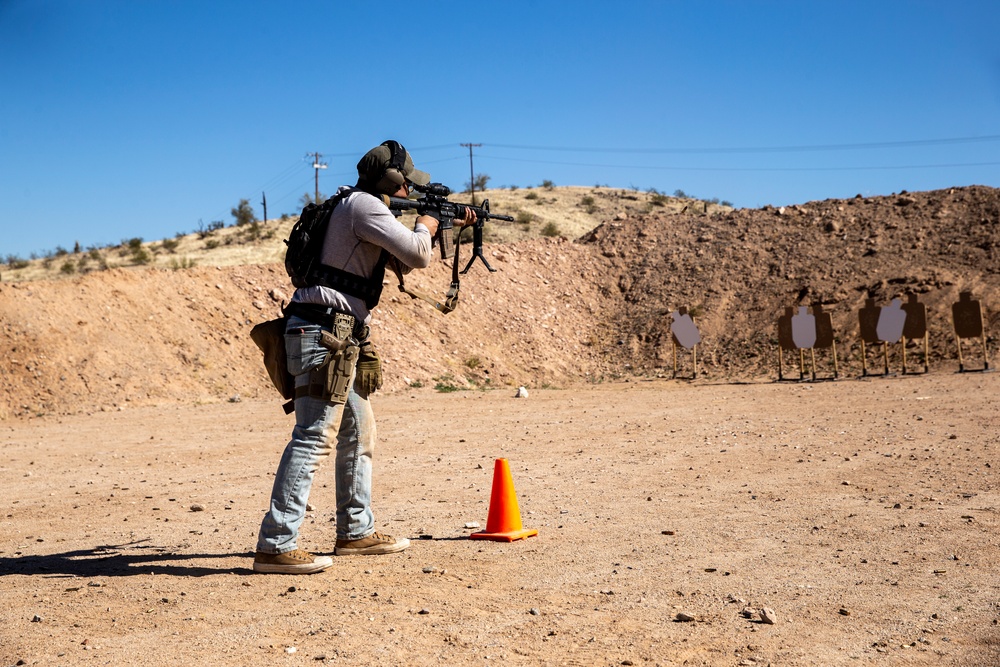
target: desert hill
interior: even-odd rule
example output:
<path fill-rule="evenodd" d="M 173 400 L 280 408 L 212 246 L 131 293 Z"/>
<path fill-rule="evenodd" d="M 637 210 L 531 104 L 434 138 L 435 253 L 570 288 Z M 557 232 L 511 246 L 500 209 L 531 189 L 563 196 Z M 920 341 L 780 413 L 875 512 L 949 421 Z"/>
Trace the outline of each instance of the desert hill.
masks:
<path fill-rule="evenodd" d="M 998 190 L 981 186 L 879 197 L 820 201 L 778 208 L 747 209 L 702 216 L 637 216 L 603 225 L 581 239 L 581 243 L 595 246 L 607 261 L 626 309 L 620 318 L 626 343 L 617 358 L 647 372 L 663 364 L 670 349 L 669 310 L 685 305 L 694 312 L 704 339 L 701 352 L 713 374 L 744 377 L 768 373 L 776 376 L 775 343 L 777 318 L 786 307 L 821 305 L 830 313 L 849 375 L 861 372 L 857 311 L 872 297 L 881 306 L 912 292 L 926 305 L 933 368 L 957 359 L 950 309 L 964 290 L 981 300 L 989 325 L 985 328 L 995 336 L 1000 279 L 1000 199 Z M 982 368 L 981 343 L 974 348 Z"/>
<path fill-rule="evenodd" d="M 880 303 L 915 291 L 928 308 L 932 373 L 957 369 L 949 311 L 961 291 L 969 291 L 986 306 L 987 332 L 996 332 L 1000 284 L 996 246 L 1000 236 L 1000 189 L 974 186 L 936 191 L 737 210 L 709 203 L 606 188 L 543 188 L 488 193 L 495 211 L 519 215 L 519 222 L 495 226 L 487 237 L 487 258 L 498 272 L 491 274 L 479 263 L 463 280 L 460 309 L 446 317 L 387 286 L 373 324 L 376 342 L 386 362 L 387 392 L 420 385 L 444 389 L 563 385 L 615 378 L 672 375 L 669 313 L 683 305 L 692 311 L 701 333 L 699 379 L 722 381 L 776 378 L 776 320 L 786 307 L 822 303 L 833 316 L 843 378 L 861 374 L 856 312 L 869 295 Z M 250 229 L 230 228 L 109 251 L 85 265 L 71 255 L 4 271 L 0 285 L 0 418 L 122 409 L 141 404 L 214 402 L 272 395 L 248 332 L 255 323 L 276 316 L 293 291 L 280 264 L 282 241 L 292 220 L 275 220 Z M 408 286 L 440 295 L 448 288 L 449 268 L 438 263 L 408 279 Z M 125 260 L 145 250 L 151 259 L 134 267 L 109 261 L 108 253 Z M 102 259 L 107 269 L 80 273 Z M 970 356 L 981 366 L 979 348 L 969 347 Z"/>

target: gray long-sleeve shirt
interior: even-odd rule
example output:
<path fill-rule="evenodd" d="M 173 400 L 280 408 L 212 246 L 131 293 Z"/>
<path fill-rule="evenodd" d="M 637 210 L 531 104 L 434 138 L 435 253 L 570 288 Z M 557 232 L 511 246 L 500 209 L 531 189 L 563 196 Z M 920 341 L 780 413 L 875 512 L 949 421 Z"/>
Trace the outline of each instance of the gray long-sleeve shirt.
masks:
<path fill-rule="evenodd" d="M 432 258 L 432 240 L 428 229 L 418 222 L 412 232 L 395 218 L 383 202 L 374 196 L 345 185 L 337 191 L 352 190 L 334 209 L 323 244 L 322 263 L 365 278 L 371 275 L 383 248 L 399 261 L 405 274 L 411 269 L 428 267 Z M 363 300 L 327 287 L 316 286 L 297 289 L 292 301 L 316 304 L 349 313 L 362 322 L 368 323 L 371 315 Z"/>

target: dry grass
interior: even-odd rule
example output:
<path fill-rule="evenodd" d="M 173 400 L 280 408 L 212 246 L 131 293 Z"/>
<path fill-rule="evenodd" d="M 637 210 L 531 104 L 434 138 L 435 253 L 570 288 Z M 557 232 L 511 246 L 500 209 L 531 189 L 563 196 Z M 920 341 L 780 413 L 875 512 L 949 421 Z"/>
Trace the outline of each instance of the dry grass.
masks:
<path fill-rule="evenodd" d="M 224 228 L 212 231 L 205 231 L 144 243 L 137 250 L 127 244 L 27 261 L 22 268 L 4 267 L 1 276 L 4 283 L 58 278 L 112 268 L 151 267 L 180 269 L 195 266 L 229 266 L 279 263 L 284 260 L 284 242 L 297 218 L 284 219 L 274 219 L 259 223 L 256 238 L 250 226 Z M 487 243 L 506 243 L 544 236 L 559 236 L 573 240 L 607 220 L 649 212 L 709 211 L 727 208 L 695 200 L 670 197 L 658 193 L 603 187 L 564 186 L 509 189 L 494 189 L 476 193 L 476 202 L 481 205 L 484 199 L 489 199 L 492 212 L 516 217 L 517 222 L 495 221 L 486 227 L 485 239 Z M 471 203 L 470 195 L 459 193 L 450 197 L 453 202 Z M 411 213 L 402 220 L 410 225 L 413 217 Z"/>

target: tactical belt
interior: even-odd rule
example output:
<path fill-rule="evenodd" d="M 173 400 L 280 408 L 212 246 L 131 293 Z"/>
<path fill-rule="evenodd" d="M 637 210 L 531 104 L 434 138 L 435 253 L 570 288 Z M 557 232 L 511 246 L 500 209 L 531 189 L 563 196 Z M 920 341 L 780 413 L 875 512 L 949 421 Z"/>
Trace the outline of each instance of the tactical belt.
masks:
<path fill-rule="evenodd" d="M 330 307 L 325 307 L 319 305 L 292 301 L 284 309 L 285 315 L 292 315 L 329 329 L 334 328 L 334 316 L 339 314 L 349 317 L 352 321 L 352 337 L 361 342 L 367 339 L 370 333 L 369 327 L 360 322 L 353 316 Z"/>

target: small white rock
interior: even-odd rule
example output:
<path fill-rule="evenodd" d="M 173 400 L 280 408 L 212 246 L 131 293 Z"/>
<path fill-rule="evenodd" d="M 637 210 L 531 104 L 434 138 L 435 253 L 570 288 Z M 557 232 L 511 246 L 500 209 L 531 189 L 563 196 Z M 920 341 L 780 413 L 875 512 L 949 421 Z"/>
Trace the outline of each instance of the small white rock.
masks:
<path fill-rule="evenodd" d="M 524 386 L 520 386 L 515 394 L 515 398 L 528 398 L 528 390 Z"/>
<path fill-rule="evenodd" d="M 468 522 L 464 524 L 465 529 L 476 529 L 480 528 L 480 524 L 477 522 Z"/>
<path fill-rule="evenodd" d="M 289 654 L 293 654 L 297 652 L 297 648 L 293 646 L 292 646 L 285 648 L 285 653 Z"/>

